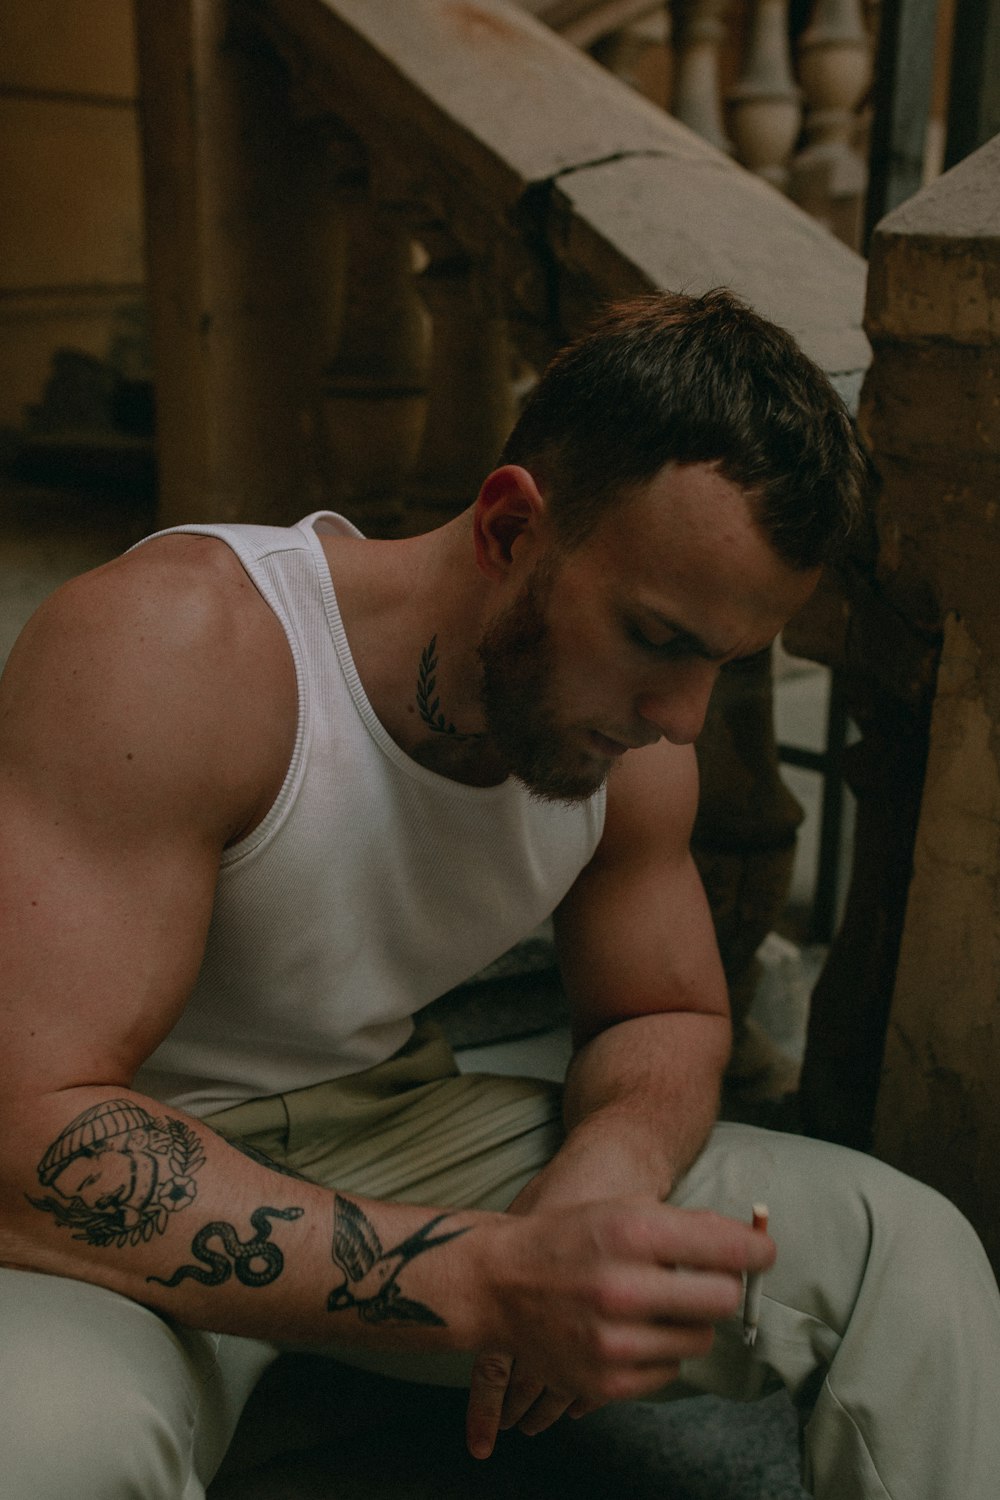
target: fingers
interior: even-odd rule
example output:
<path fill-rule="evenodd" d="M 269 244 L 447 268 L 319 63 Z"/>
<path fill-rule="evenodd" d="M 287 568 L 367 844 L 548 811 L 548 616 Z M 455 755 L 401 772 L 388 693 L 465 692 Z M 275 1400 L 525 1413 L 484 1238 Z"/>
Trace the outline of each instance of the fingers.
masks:
<path fill-rule="evenodd" d="M 623 1324 L 601 1330 L 595 1342 L 600 1353 L 591 1379 L 579 1385 L 579 1394 L 595 1391 L 595 1383 L 609 1377 L 613 1379 L 616 1371 L 627 1371 L 665 1364 L 677 1364 L 684 1360 L 704 1358 L 710 1352 L 714 1338 L 714 1327 L 709 1323 L 683 1324 L 672 1322 L 663 1324 L 651 1323 Z M 611 1399 L 620 1399 L 616 1394 Z"/>
<path fill-rule="evenodd" d="M 480 1355 L 475 1362 L 472 1373 L 466 1427 L 467 1448 L 473 1457 L 484 1459 L 491 1457 L 499 1431 L 518 1426 L 524 1434 L 531 1436 L 544 1431 L 562 1416 L 573 1403 L 573 1396 L 548 1390 L 535 1379 L 513 1373 L 513 1362 L 508 1356 L 496 1353 Z"/>
<path fill-rule="evenodd" d="M 663 1205 L 656 1219 L 648 1221 L 643 1233 L 649 1236 L 648 1249 L 663 1266 L 692 1267 L 699 1270 L 735 1273 L 768 1270 L 775 1260 L 776 1247 L 765 1231 L 753 1229 L 750 1225 L 703 1210 L 685 1210 Z"/>
<path fill-rule="evenodd" d="M 578 1417 L 608 1402 L 641 1398 L 676 1378 L 681 1362 L 708 1354 L 715 1325 L 738 1314 L 745 1273 L 769 1268 L 776 1250 L 766 1233 L 741 1222 L 703 1211 L 681 1210 L 654 1201 L 634 1199 L 583 1205 L 570 1214 L 527 1216 L 517 1222 L 516 1254 L 499 1282 L 498 1344 L 518 1354 L 480 1353 L 473 1366 L 466 1424 L 468 1450 L 474 1458 L 489 1458 L 499 1432 L 515 1426 L 528 1435 L 544 1431 L 567 1412 Z"/>
<path fill-rule="evenodd" d="M 519 1375 L 510 1357 L 499 1353 L 483 1354 L 476 1359 L 472 1373 L 466 1423 L 467 1449 L 474 1458 L 487 1459 L 492 1455 L 499 1432 L 515 1427 L 529 1437 L 542 1433 L 566 1414 L 574 1418 L 587 1415 L 611 1401 L 634 1400 L 651 1394 L 678 1378 L 681 1360 L 707 1353 L 712 1341 L 712 1330 L 702 1325 L 687 1327 L 673 1325 L 667 1330 L 641 1327 L 629 1330 L 622 1343 L 622 1356 L 613 1380 L 598 1397 L 577 1396 L 546 1387 L 531 1376 Z M 664 1355 L 664 1339 L 669 1343 L 670 1357 Z"/>
<path fill-rule="evenodd" d="M 537 1435 L 551 1426 L 575 1406 L 582 1405 L 587 1411 L 597 1409 L 601 1402 L 584 1402 L 582 1398 L 548 1388 L 532 1377 L 520 1375 L 515 1364 L 504 1403 L 500 1427 L 503 1432 L 516 1426 L 526 1436 Z"/>
<path fill-rule="evenodd" d="M 572 1398 L 560 1392 L 534 1386 L 538 1393 L 534 1401 L 516 1419 L 507 1422 L 506 1415 L 501 1428 L 516 1426 L 526 1436 L 534 1436 L 544 1431 L 565 1415 L 575 1419 L 592 1413 L 608 1403 L 608 1399 L 590 1399 L 580 1396 Z M 653 1394 L 678 1378 L 681 1364 L 670 1361 L 658 1361 L 621 1372 L 617 1399 L 639 1399 Z"/>
<path fill-rule="evenodd" d="M 505 1397 L 500 1425 L 502 1430 L 507 1430 L 519 1424 L 524 1416 L 539 1400 L 544 1394 L 546 1389 L 544 1383 L 533 1377 L 526 1375 L 519 1366 L 515 1364 Z"/>
<path fill-rule="evenodd" d="M 577 1419 L 586 1416 L 599 1409 L 600 1409 L 601 1403 L 586 1400 L 579 1396 L 571 1405 L 568 1409 L 566 1415 L 572 1419 Z"/>
<path fill-rule="evenodd" d="M 492 1454 L 500 1427 L 513 1361 L 505 1354 L 492 1352 L 477 1355 L 472 1371 L 466 1421 L 466 1440 L 469 1453 L 476 1459 L 488 1459 Z"/>
<path fill-rule="evenodd" d="M 599 1295 L 599 1308 L 604 1316 L 622 1321 L 681 1325 L 714 1324 L 734 1316 L 742 1302 L 743 1280 L 736 1274 L 680 1268 L 649 1267 L 631 1271 L 627 1277 L 609 1276 Z"/>
<path fill-rule="evenodd" d="M 555 1423 L 569 1408 L 573 1403 L 573 1396 L 551 1390 L 543 1390 L 517 1422 L 520 1431 L 529 1436 L 537 1435 Z"/>

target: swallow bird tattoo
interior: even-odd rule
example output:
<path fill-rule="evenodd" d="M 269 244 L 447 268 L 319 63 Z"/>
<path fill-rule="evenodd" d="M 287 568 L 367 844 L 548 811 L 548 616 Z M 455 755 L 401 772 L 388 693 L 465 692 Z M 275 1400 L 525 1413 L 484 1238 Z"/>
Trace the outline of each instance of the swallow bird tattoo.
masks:
<path fill-rule="evenodd" d="M 445 1326 L 445 1320 L 424 1304 L 403 1295 L 398 1284 L 399 1272 L 415 1257 L 466 1232 L 468 1226 L 434 1236 L 432 1232 L 446 1216 L 438 1215 L 391 1250 L 385 1251 L 372 1223 L 356 1204 L 338 1194 L 335 1198 L 332 1258 L 344 1274 L 344 1281 L 329 1294 L 327 1307 L 331 1312 L 355 1308 L 364 1321 L 375 1324 L 392 1320 L 430 1326 Z"/>

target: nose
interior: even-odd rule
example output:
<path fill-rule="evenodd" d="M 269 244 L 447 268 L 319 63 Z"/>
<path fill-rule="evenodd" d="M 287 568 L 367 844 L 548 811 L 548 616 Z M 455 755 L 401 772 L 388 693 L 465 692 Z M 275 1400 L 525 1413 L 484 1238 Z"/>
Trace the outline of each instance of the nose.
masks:
<path fill-rule="evenodd" d="M 658 681 L 654 688 L 645 691 L 636 699 L 635 708 L 639 716 L 657 729 L 660 734 L 673 744 L 681 745 L 693 743 L 702 729 L 711 695 L 719 670 L 718 665 L 698 658 L 684 663 L 672 663 L 668 674 Z"/>

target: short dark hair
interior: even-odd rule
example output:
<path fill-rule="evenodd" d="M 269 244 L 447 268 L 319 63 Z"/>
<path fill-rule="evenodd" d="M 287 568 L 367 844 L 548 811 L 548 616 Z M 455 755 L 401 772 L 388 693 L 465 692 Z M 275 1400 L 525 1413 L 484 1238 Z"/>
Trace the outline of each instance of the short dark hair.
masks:
<path fill-rule="evenodd" d="M 827 378 L 785 331 L 770 323 L 724 288 L 701 295 L 657 294 L 610 305 L 589 332 L 557 354 L 531 393 L 498 461 L 527 467 L 545 491 L 558 540 L 571 548 L 587 538 L 607 508 L 653 478 L 666 464 L 710 463 L 748 495 L 759 526 L 779 556 L 796 569 L 808 569 L 836 556 L 865 511 L 869 469 L 847 410 Z"/>

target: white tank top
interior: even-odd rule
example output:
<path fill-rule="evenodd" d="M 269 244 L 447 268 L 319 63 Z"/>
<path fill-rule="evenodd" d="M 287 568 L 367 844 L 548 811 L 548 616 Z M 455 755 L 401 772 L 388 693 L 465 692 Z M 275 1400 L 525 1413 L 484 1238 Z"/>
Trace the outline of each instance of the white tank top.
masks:
<path fill-rule="evenodd" d="M 489 788 L 468 786 L 429 771 L 406 755 L 384 729 L 366 697 L 347 642 L 319 533 L 360 535 L 347 520 L 320 511 L 292 527 L 191 525 L 173 531 L 219 538 L 230 546 L 283 627 L 294 659 L 299 703 L 296 741 L 282 789 L 261 824 L 223 854 L 204 959 L 188 1005 L 174 1027 L 137 1075 L 134 1086 L 199 1117 L 240 1102 L 350 1074 L 382 1062 L 407 1041 L 413 1012 L 473 975 L 520 940 L 553 910 L 597 847 L 604 820 L 604 792 L 577 806 L 540 802 L 512 778 Z"/>

